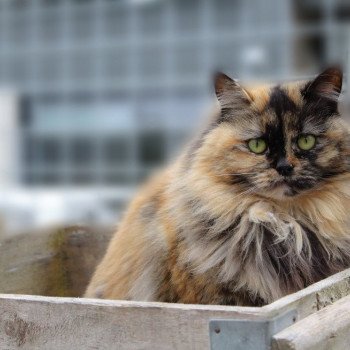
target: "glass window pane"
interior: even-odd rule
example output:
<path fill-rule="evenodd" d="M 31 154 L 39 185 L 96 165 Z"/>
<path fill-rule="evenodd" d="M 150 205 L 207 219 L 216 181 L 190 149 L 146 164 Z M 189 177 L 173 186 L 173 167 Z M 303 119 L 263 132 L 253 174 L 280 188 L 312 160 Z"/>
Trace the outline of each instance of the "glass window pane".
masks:
<path fill-rule="evenodd" d="M 128 34 L 130 29 L 129 26 L 130 21 L 129 17 L 129 13 L 127 9 L 120 6 L 111 4 L 111 5 L 107 6 L 104 13 L 104 18 L 103 22 L 105 26 L 104 28 L 108 36 L 114 39 L 118 36 L 124 36 Z"/>
<path fill-rule="evenodd" d="M 196 75 L 200 72 L 202 67 L 201 62 L 201 58 L 204 56 L 199 47 L 194 46 L 192 45 L 181 46 L 177 49 L 174 56 L 175 58 L 175 62 L 176 74 L 183 76 Z"/>
<path fill-rule="evenodd" d="M 163 29 L 165 24 L 164 21 L 165 17 L 163 13 L 164 5 L 160 2 L 153 4 L 148 4 L 147 6 L 141 7 L 140 15 L 139 19 L 140 29 L 142 33 L 149 33 L 161 35 L 164 31 Z"/>
<path fill-rule="evenodd" d="M 39 175 L 37 177 L 37 182 L 42 185 L 52 185 L 62 183 L 63 178 L 59 175 L 61 174 L 57 172 L 46 171 Z"/>
<path fill-rule="evenodd" d="M 85 185 L 94 183 L 96 179 L 92 170 L 87 170 L 83 171 L 77 171 L 72 174 L 71 178 L 71 182 L 78 185 Z"/>
<path fill-rule="evenodd" d="M 164 51 L 161 47 L 157 46 L 147 46 L 140 51 L 139 58 L 139 69 L 142 76 L 153 78 L 162 77 L 164 70 L 164 63 L 165 65 L 164 56 Z"/>
<path fill-rule="evenodd" d="M 113 172 L 109 172 L 104 178 L 104 182 L 105 184 L 114 185 L 123 185 L 130 184 L 135 182 L 133 176 L 130 176 L 130 174 L 126 172 L 120 172 L 117 171 Z"/>
<path fill-rule="evenodd" d="M 124 78 L 128 77 L 129 73 L 128 67 L 129 69 L 130 56 L 128 50 L 125 48 L 119 48 L 119 50 L 112 50 L 107 52 L 103 57 L 103 66 L 104 78 L 109 80 L 113 80 L 115 83 L 115 79 L 120 78 Z"/>
<path fill-rule="evenodd" d="M 165 145 L 166 140 L 165 137 L 164 132 L 160 131 L 147 131 L 149 132 L 144 132 L 139 136 L 138 153 L 138 159 L 142 166 L 155 166 L 160 164 L 164 162 L 166 154 Z"/>
<path fill-rule="evenodd" d="M 130 145 L 127 138 L 119 137 L 114 139 L 110 139 L 105 142 L 103 151 L 105 160 L 108 163 L 126 163 L 130 157 Z"/>
<path fill-rule="evenodd" d="M 52 84 L 63 78 L 63 62 L 62 57 L 56 54 L 48 54 L 40 56 L 39 61 L 37 78 L 42 81 Z"/>
<path fill-rule="evenodd" d="M 95 16 L 92 8 L 79 8 L 74 10 L 71 14 L 71 32 L 72 38 L 82 40 L 86 40 L 92 38 L 95 33 L 94 20 Z"/>
<path fill-rule="evenodd" d="M 200 13 L 201 15 L 200 7 L 201 5 L 199 0 L 185 0 L 180 1 L 174 1 L 175 9 L 175 29 L 180 32 L 197 32 L 201 27 L 201 18 Z"/>
<path fill-rule="evenodd" d="M 42 39 L 48 42 L 52 42 L 52 40 L 57 40 L 61 39 L 65 23 L 62 16 L 61 17 L 61 12 L 55 12 L 43 12 L 42 16 L 39 22 L 39 31 L 38 36 Z"/>
<path fill-rule="evenodd" d="M 88 165 L 92 163 L 94 161 L 95 157 L 95 148 L 94 143 L 91 139 L 85 138 L 76 138 L 78 139 L 74 139 L 71 143 L 70 152 L 71 160 L 73 164 L 84 165 Z"/>
<path fill-rule="evenodd" d="M 62 145 L 60 141 L 53 139 L 27 138 L 24 142 L 24 159 L 27 165 L 35 164 L 46 165 L 44 164 L 53 165 L 58 165 L 62 160 Z"/>
<path fill-rule="evenodd" d="M 81 81 L 86 81 L 92 79 L 95 75 L 95 66 L 96 60 L 94 56 L 90 52 L 86 51 L 87 52 L 80 52 L 72 55 L 72 59 L 70 69 L 70 76 L 73 82 L 76 80 Z"/>
<path fill-rule="evenodd" d="M 215 28 L 221 30 L 226 30 L 228 31 L 233 30 L 237 30 L 242 24 L 243 19 L 242 16 L 242 0 L 215 0 L 215 5 L 213 9 L 213 23 Z"/>

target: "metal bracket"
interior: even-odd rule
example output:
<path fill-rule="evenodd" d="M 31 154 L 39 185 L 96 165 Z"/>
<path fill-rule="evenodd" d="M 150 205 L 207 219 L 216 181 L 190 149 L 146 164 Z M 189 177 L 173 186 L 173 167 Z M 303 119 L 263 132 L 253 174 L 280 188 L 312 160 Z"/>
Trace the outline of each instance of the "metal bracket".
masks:
<path fill-rule="evenodd" d="M 294 323 L 297 315 L 294 309 L 283 314 L 270 319 L 252 320 L 242 320 L 226 319 L 210 320 L 209 324 L 210 340 L 211 350 L 266 350 L 271 348 L 271 340 L 273 335 L 288 327 Z"/>

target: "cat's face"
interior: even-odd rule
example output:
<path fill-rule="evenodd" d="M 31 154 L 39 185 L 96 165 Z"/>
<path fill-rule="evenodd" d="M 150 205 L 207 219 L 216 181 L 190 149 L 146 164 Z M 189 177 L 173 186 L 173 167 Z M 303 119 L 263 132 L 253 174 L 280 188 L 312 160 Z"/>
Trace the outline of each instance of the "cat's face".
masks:
<path fill-rule="evenodd" d="M 244 89 L 236 82 L 221 73 L 216 79 L 216 91 L 221 107 L 221 113 L 215 125 L 207 135 L 203 144 L 201 160 L 211 174 L 219 181 L 238 187 L 241 193 L 255 193 L 277 199 L 290 198 L 313 189 L 317 190 L 330 179 L 349 171 L 348 134 L 338 114 L 337 101 L 341 89 L 342 75 L 340 70 L 333 68 L 327 70 L 312 81 L 251 89 Z"/>

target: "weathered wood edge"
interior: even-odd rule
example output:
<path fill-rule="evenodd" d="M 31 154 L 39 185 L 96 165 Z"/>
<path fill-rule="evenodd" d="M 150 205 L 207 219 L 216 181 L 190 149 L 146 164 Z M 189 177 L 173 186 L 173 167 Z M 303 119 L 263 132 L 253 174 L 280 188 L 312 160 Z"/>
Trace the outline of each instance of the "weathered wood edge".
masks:
<path fill-rule="evenodd" d="M 72 304 L 96 306 L 103 306 L 123 308 L 147 308 L 170 309 L 185 311 L 187 310 L 222 311 L 230 313 L 239 313 L 258 316 L 271 317 L 284 312 L 292 308 L 300 309 L 311 304 L 315 304 L 316 310 L 307 310 L 316 312 L 323 307 L 332 303 L 349 294 L 350 294 L 350 269 L 347 269 L 312 285 L 302 290 L 282 298 L 270 304 L 263 307 L 250 307 L 234 306 L 212 305 L 190 304 L 132 301 L 81 298 L 61 297 L 53 297 L 13 294 L 0 294 L 0 301 L 11 300 L 16 300 L 24 302 L 35 302 L 61 304 Z M 329 297 L 329 300 L 322 300 L 321 296 Z"/>
<path fill-rule="evenodd" d="M 262 313 L 260 308 L 228 307 L 222 306 L 171 304 L 147 302 L 115 301 L 111 300 L 83 299 L 30 296 L 25 295 L 0 295 L 0 344 L 9 350 L 21 348 L 30 349 L 53 349 L 57 350 L 76 349 L 118 349 L 122 350 L 149 349 L 156 349 L 169 350 L 173 349 L 190 350 L 204 350 L 209 349 L 209 332 L 208 325 L 211 318 L 232 319 L 259 319 Z"/>
<path fill-rule="evenodd" d="M 339 300 L 334 303 L 294 324 L 273 336 L 272 345 L 273 350 L 329 350 L 327 349 L 339 350 L 348 349 L 350 342 L 350 295 Z"/>
<path fill-rule="evenodd" d="M 129 350 L 137 348 L 150 349 L 209 349 L 209 321 L 213 319 L 225 319 L 258 321 L 264 319 L 270 319 L 289 310 L 296 310 L 299 320 L 340 299 L 350 293 L 350 268 L 313 285 L 301 291 L 283 298 L 263 308 L 231 306 L 179 304 L 75 298 L 49 297 L 26 295 L 0 294 L 0 342 L 8 349 L 17 349 L 22 346 L 28 349 L 39 349 L 50 348 L 66 350 L 67 348 L 106 349 L 116 348 Z"/>
<path fill-rule="evenodd" d="M 47 303 L 68 305 L 71 304 L 93 306 L 102 306 L 122 308 L 144 308 L 161 309 L 166 310 L 170 309 L 182 311 L 191 310 L 217 312 L 240 313 L 250 315 L 255 315 L 266 314 L 260 310 L 263 308 L 255 307 L 229 306 L 219 305 L 186 304 L 175 303 L 153 302 L 117 300 L 96 299 L 90 298 L 53 297 L 13 294 L 0 294 L 0 308 L 2 301 L 11 300 L 15 300 L 23 302 L 34 303 L 40 302 L 41 303 Z"/>
<path fill-rule="evenodd" d="M 295 293 L 286 296 L 270 304 L 261 308 L 271 317 L 274 317 L 292 309 L 296 310 L 298 315 L 299 320 L 306 317 L 350 294 L 350 268 L 331 276 Z"/>
<path fill-rule="evenodd" d="M 310 315 L 315 315 L 319 310 L 336 301 L 345 297 L 350 294 L 350 269 L 348 269 L 310 286 L 308 288 L 282 298 L 271 304 L 261 308 L 261 310 L 266 312 L 265 314 L 268 324 L 272 325 L 278 318 L 279 329 L 282 330 L 289 325 Z M 230 349 L 233 343 L 239 349 L 246 349 L 247 343 L 241 339 L 242 329 L 239 334 L 231 331 L 242 326 L 242 321 L 236 319 L 234 320 L 216 320 L 212 321 L 210 337 L 214 342 L 218 342 L 218 335 L 221 339 L 219 343 L 224 346 L 223 349 Z M 292 344 L 289 339 L 283 339 L 278 343 L 275 342 L 275 346 L 274 350 L 309 349 L 308 347 L 294 347 L 294 345 L 289 346 L 288 344 Z M 269 345 L 272 340 L 272 335 L 279 330 L 276 329 L 269 333 L 270 327 L 266 328 L 262 327 L 261 330 L 264 334 L 263 338 L 257 341 L 257 345 L 262 343 L 264 336 Z M 223 328 L 227 334 L 215 334 L 214 330 Z M 255 319 L 247 323 L 244 327 L 250 326 L 259 320 Z M 343 336 L 339 338 L 343 345 L 349 337 Z M 292 312 L 292 320 L 290 317 L 284 318 Z M 282 318 L 284 325 L 279 322 Z M 314 350 L 322 350 L 315 347 Z M 241 340 L 236 343 L 237 338 Z M 330 348 L 323 348 L 322 349 L 327 350 Z M 344 348 L 337 347 L 339 350 Z M 253 330 L 257 326 L 253 326 Z"/>

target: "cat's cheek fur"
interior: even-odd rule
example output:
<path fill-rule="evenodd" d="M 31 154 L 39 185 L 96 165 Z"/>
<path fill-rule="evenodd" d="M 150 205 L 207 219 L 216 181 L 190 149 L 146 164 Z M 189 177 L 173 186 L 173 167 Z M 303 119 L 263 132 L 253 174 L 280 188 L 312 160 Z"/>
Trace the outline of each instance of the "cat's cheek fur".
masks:
<path fill-rule="evenodd" d="M 190 166 L 197 175 L 203 177 L 204 174 L 216 179 L 218 183 L 237 186 L 242 190 L 246 190 L 254 184 L 257 176 L 263 177 L 267 177 L 271 175 L 271 171 L 275 173 L 273 169 L 268 169 L 268 163 L 264 155 L 257 155 L 247 149 L 246 143 L 237 138 L 237 133 L 233 133 L 232 126 L 221 124 L 218 128 L 206 136 L 202 143 L 201 152 L 198 156 L 193 158 Z"/>

